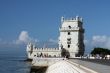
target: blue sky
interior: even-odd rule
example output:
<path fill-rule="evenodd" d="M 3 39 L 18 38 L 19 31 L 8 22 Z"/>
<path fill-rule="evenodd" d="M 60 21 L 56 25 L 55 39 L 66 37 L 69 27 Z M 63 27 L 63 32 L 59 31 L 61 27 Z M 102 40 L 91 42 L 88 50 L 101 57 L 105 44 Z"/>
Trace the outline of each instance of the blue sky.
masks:
<path fill-rule="evenodd" d="M 64 16 L 65 18 L 74 17 L 77 15 L 82 16 L 84 21 L 85 35 L 85 41 L 87 48 L 90 48 L 96 46 L 106 47 L 109 48 L 110 46 L 107 46 L 110 44 L 109 39 L 110 41 L 110 32 L 109 34 L 110 28 L 109 30 L 110 24 L 110 1 L 108 0 L 0 0 L 0 41 L 1 45 L 0 46 L 4 46 L 4 44 L 10 43 L 10 44 L 20 40 L 22 41 L 29 40 L 34 40 L 34 39 L 38 41 L 51 41 L 55 42 L 57 39 L 59 35 L 59 31 L 60 21 L 61 16 Z M 23 35 L 27 38 L 25 39 L 20 39 L 20 35 L 23 36 Z M 99 40 L 99 39 L 104 39 L 100 41 Z M 94 42 L 95 44 L 92 43 Z M 90 44 L 91 42 L 91 46 Z"/>

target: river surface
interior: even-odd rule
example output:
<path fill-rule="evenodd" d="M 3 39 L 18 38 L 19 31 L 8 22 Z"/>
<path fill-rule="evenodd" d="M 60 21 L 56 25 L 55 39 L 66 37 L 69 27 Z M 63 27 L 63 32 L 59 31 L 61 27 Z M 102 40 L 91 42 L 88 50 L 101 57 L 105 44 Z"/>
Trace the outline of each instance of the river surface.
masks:
<path fill-rule="evenodd" d="M 30 73 L 30 70 L 31 64 L 28 62 L 23 61 L 26 59 L 26 55 L 25 51 L 21 50 L 15 50 L 3 49 L 1 50 L 0 48 L 0 73 Z"/>

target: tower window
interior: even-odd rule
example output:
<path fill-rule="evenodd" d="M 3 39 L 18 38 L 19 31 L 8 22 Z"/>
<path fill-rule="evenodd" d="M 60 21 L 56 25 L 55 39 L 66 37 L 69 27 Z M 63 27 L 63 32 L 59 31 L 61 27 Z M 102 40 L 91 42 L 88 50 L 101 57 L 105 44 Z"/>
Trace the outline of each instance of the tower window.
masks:
<path fill-rule="evenodd" d="M 71 29 L 71 26 L 68 26 L 69 29 Z"/>
<path fill-rule="evenodd" d="M 70 35 L 70 32 L 68 32 L 68 35 Z"/>
<path fill-rule="evenodd" d="M 70 48 L 70 45 L 68 45 L 68 48 Z"/>
<path fill-rule="evenodd" d="M 34 57 L 36 56 L 35 54 Z"/>
<path fill-rule="evenodd" d="M 67 44 L 71 44 L 71 38 L 67 38 Z"/>

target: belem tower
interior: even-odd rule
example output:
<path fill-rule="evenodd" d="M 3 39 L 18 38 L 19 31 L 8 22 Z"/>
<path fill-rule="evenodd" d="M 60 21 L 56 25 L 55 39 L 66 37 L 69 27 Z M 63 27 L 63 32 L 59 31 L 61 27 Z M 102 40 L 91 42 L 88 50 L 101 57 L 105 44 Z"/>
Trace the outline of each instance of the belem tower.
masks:
<path fill-rule="evenodd" d="M 81 17 L 77 16 L 74 18 L 65 19 L 64 17 L 61 17 L 61 27 L 59 28 L 59 32 L 60 34 L 58 40 L 59 47 L 57 48 L 38 48 L 34 45 L 31 43 L 30 42 L 27 46 L 27 49 L 28 59 L 33 59 L 35 57 L 62 57 L 62 49 L 64 49 L 68 52 L 67 56 L 68 54 L 69 58 L 73 58 L 81 56 L 83 56 L 85 48 L 84 43 L 84 32 L 83 23 L 83 19 Z"/>

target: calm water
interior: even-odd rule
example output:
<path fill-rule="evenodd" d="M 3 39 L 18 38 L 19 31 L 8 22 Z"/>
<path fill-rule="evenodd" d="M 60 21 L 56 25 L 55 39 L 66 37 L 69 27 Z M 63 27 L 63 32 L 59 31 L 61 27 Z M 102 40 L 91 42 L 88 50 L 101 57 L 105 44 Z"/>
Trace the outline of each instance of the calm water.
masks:
<path fill-rule="evenodd" d="M 30 67 L 31 67 L 29 62 L 24 62 L 23 60 L 27 59 L 26 58 L 26 54 L 25 50 L 5 50 L 7 49 L 1 50 L 0 48 L 0 73 L 30 73 Z"/>

